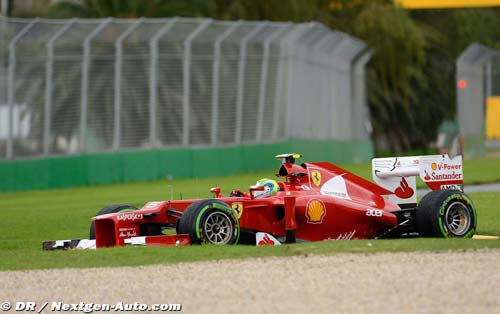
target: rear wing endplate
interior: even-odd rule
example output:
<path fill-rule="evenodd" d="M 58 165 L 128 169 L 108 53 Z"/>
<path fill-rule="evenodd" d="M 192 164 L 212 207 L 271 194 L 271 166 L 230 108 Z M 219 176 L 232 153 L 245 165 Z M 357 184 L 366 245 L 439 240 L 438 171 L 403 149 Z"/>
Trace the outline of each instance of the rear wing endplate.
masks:
<path fill-rule="evenodd" d="M 463 191 L 463 176 L 462 157 L 459 155 L 452 159 L 447 155 L 428 155 L 426 156 L 396 157 L 382 158 L 376 158 L 372 160 L 372 176 L 374 181 L 379 185 L 392 192 L 388 198 L 398 204 L 416 204 L 416 177 L 419 176 L 431 190 L 450 189 L 455 189 Z"/>

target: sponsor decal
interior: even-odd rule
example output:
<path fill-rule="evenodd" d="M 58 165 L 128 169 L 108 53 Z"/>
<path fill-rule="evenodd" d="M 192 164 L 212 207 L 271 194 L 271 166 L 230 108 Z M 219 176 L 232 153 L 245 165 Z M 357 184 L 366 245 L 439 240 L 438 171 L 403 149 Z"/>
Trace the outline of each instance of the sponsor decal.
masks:
<path fill-rule="evenodd" d="M 143 215 L 142 213 L 132 212 L 126 212 L 128 213 L 123 213 L 117 216 L 117 220 L 120 221 L 130 221 L 139 220 L 143 219 Z"/>
<path fill-rule="evenodd" d="M 383 211 L 381 210 L 369 208 L 367 208 L 366 211 L 366 216 L 373 217 L 382 217 L 383 213 Z"/>
<path fill-rule="evenodd" d="M 355 234 L 356 232 L 356 230 L 353 230 L 353 231 L 341 234 L 339 234 L 337 238 L 334 240 L 351 240 Z"/>
<path fill-rule="evenodd" d="M 321 173 L 318 171 L 313 171 L 312 170 L 311 175 L 313 182 L 316 186 L 320 186 L 321 182 Z"/>
<path fill-rule="evenodd" d="M 460 184 L 445 184 L 447 185 L 442 185 L 440 186 L 441 190 L 451 189 L 462 190 L 462 187 L 464 187 Z"/>
<path fill-rule="evenodd" d="M 312 189 L 310 187 L 306 185 L 302 185 L 301 188 L 306 191 L 310 191 Z"/>
<path fill-rule="evenodd" d="M 396 157 L 395 159 L 395 163 L 392 170 L 391 168 L 391 172 L 392 171 L 396 168 L 405 167 L 409 167 L 419 165 L 419 160 L 418 158 L 408 157 Z"/>
<path fill-rule="evenodd" d="M 155 202 L 151 202 L 147 203 L 146 207 L 144 208 L 154 208 L 158 206 L 161 202 L 157 201 L 153 201 Z"/>
<path fill-rule="evenodd" d="M 234 210 L 236 214 L 238 219 L 240 219 L 242 215 L 243 211 L 244 208 L 242 203 L 240 202 L 234 202 L 231 206 L 233 210 Z"/>
<path fill-rule="evenodd" d="M 321 194 L 330 196 L 349 200 L 351 199 L 348 193 L 347 192 L 347 188 L 345 180 L 344 181 L 343 177 L 344 174 L 334 177 L 329 180 L 322 186 L 320 190 Z"/>
<path fill-rule="evenodd" d="M 402 199 L 407 199 L 413 196 L 414 194 L 414 190 L 410 187 L 408 183 L 404 177 L 402 177 L 400 182 L 400 186 L 397 188 L 396 188 L 394 192 L 396 196 Z"/>
<path fill-rule="evenodd" d="M 265 235 L 264 235 L 263 239 L 258 242 L 258 244 L 259 246 L 264 245 L 274 245 L 274 243 L 267 234 Z"/>
<path fill-rule="evenodd" d="M 306 213 L 307 223 L 316 224 L 321 224 L 326 214 L 326 208 L 324 204 L 321 200 L 315 199 L 311 199 L 308 203 L 306 209 Z"/>
<path fill-rule="evenodd" d="M 346 199 L 350 199 L 350 198 L 346 193 L 331 191 L 324 191 L 323 194 L 339 198 Z"/>
<path fill-rule="evenodd" d="M 423 173 L 420 174 L 423 180 L 427 182 L 437 181 L 464 180 L 462 175 L 463 171 L 461 160 L 462 159 L 458 157 L 453 159 L 449 159 L 449 156 L 430 156 L 425 159 Z"/>
<path fill-rule="evenodd" d="M 265 245 L 281 245 L 281 243 L 275 238 L 271 235 L 266 233 L 261 232 L 257 232 L 256 235 L 256 245 L 260 246 Z"/>
<path fill-rule="evenodd" d="M 434 164 L 433 170 L 460 170 L 462 169 L 462 165 L 460 164 L 449 164 L 445 162 L 443 163 L 438 164 L 436 163 L 432 163 Z M 434 169 L 435 166 L 436 169 Z"/>
<path fill-rule="evenodd" d="M 119 228 L 119 236 L 122 238 L 126 238 L 133 237 L 137 236 L 137 232 L 136 228 Z"/>
<path fill-rule="evenodd" d="M 426 181 L 428 181 L 432 178 L 430 176 L 426 170 L 424 170 L 425 175 L 424 180 Z"/>
<path fill-rule="evenodd" d="M 414 156 L 410 157 L 377 158 L 372 160 L 372 176 L 375 183 L 393 193 L 388 194 L 386 198 L 398 204 L 409 204 L 417 202 L 416 189 L 416 182 L 415 175 L 420 173 L 420 166 L 422 163 L 419 156 Z M 430 170 L 430 162 L 428 166 Z"/>
<path fill-rule="evenodd" d="M 424 180 L 427 181 L 435 181 L 454 180 L 463 180 L 462 175 L 461 173 L 457 173 L 453 170 L 452 173 L 443 173 L 439 174 L 435 172 L 431 172 L 431 174 L 424 170 L 425 174 Z"/>

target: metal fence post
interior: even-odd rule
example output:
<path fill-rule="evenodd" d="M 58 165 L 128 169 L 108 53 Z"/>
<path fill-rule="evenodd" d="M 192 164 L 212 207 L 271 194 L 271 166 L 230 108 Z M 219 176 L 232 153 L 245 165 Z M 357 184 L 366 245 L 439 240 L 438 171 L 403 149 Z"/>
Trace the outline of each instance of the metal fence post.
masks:
<path fill-rule="evenodd" d="M 10 41 L 9 46 L 9 54 L 8 77 L 8 82 L 7 101 L 9 109 L 8 120 L 9 121 L 8 134 L 6 152 L 6 159 L 13 159 L 13 129 L 14 125 L 13 119 L 14 119 L 13 115 L 15 96 L 15 79 L 16 57 L 16 43 L 39 21 L 36 19 L 32 21 L 26 26 Z"/>
<path fill-rule="evenodd" d="M 341 79 L 340 70 L 336 64 L 336 54 L 337 52 L 347 39 L 345 35 L 341 34 L 337 44 L 333 46 L 330 52 L 330 63 L 332 70 L 330 73 L 330 82 L 331 86 L 330 93 L 330 98 L 332 102 L 331 110 L 328 113 L 331 122 L 329 138 L 335 138 L 338 134 L 338 130 L 340 126 L 337 119 L 341 104 L 339 100 L 339 96 L 343 91 L 340 90 L 339 83 Z"/>
<path fill-rule="evenodd" d="M 269 66 L 270 52 L 270 44 L 287 29 L 285 25 L 282 29 L 276 31 L 267 38 L 266 38 L 264 42 L 263 57 L 261 69 L 260 88 L 258 109 L 257 116 L 257 122 L 256 139 L 259 143 L 262 139 L 262 133 L 264 113 L 265 106 L 267 94 L 267 83 Z"/>
<path fill-rule="evenodd" d="M 354 117 L 358 117 L 364 121 L 359 121 L 353 125 L 353 140 L 369 140 L 372 132 L 372 127 L 369 114 L 369 110 L 367 101 L 366 74 L 366 66 L 372 56 L 372 52 L 370 49 L 366 49 L 354 63 L 353 66 L 353 104 L 352 108 Z"/>
<path fill-rule="evenodd" d="M 194 39 L 207 27 L 208 27 L 212 20 L 205 20 L 192 32 L 189 35 L 184 42 L 184 51 L 183 74 L 183 140 L 182 142 L 184 146 L 189 145 L 190 119 L 190 83 L 191 74 L 190 76 L 191 66 L 191 44 Z"/>
<path fill-rule="evenodd" d="M 107 18 L 102 22 L 84 39 L 83 46 L 82 74 L 81 91 L 81 101 L 80 124 L 80 129 L 79 146 L 80 152 L 86 152 L 86 136 L 87 128 L 88 106 L 89 75 L 90 65 L 91 41 L 107 26 L 112 22 L 113 18 Z"/>
<path fill-rule="evenodd" d="M 492 89 L 493 91 L 492 84 L 493 86 L 492 68 L 492 64 L 493 60 L 491 59 L 486 63 L 485 68 L 485 78 L 486 82 L 485 86 L 486 92 L 485 96 L 488 97 L 492 96 L 493 94 Z"/>
<path fill-rule="evenodd" d="M 150 40 L 149 44 L 150 48 L 150 90 L 149 94 L 150 120 L 150 145 L 152 148 L 156 147 L 157 138 L 156 115 L 157 111 L 158 93 L 158 48 L 159 40 L 173 28 L 178 19 L 179 18 L 175 17 L 159 30 L 157 32 Z"/>
<path fill-rule="evenodd" d="M 296 73 L 300 73 L 300 71 L 296 70 L 300 67 L 298 55 L 297 51 L 298 47 L 297 41 L 303 33 L 308 33 L 311 31 L 313 24 L 309 23 L 307 24 L 301 24 L 296 26 L 295 29 L 288 39 L 285 42 L 285 46 L 288 52 L 287 80 L 286 85 L 286 99 L 284 129 L 285 137 L 290 137 L 292 132 L 291 131 L 292 110 L 295 102 L 296 101 L 294 97 L 295 87 L 298 76 Z"/>
<path fill-rule="evenodd" d="M 331 33 L 327 32 L 318 40 L 312 45 L 312 50 L 316 52 L 317 57 L 315 58 L 315 67 L 318 72 L 317 77 L 320 79 L 317 85 L 317 91 L 312 94 L 313 98 L 309 99 L 317 105 L 320 114 L 315 117 L 317 124 L 315 136 L 322 139 L 328 139 L 330 136 L 331 124 L 328 118 L 328 113 L 332 103 L 329 90 L 331 88 L 329 85 L 329 73 L 332 69 L 329 69 L 328 56 L 324 48 L 330 46 L 333 39 Z"/>
<path fill-rule="evenodd" d="M 47 48 L 46 72 L 45 93 L 44 117 L 43 148 L 43 156 L 47 156 L 49 154 L 50 146 L 52 109 L 53 105 L 52 101 L 53 79 L 54 48 L 54 44 L 56 40 L 60 38 L 63 34 L 73 26 L 77 19 L 73 19 L 68 22 L 52 36 L 46 44 Z"/>
<path fill-rule="evenodd" d="M 240 144 L 241 143 L 243 103 L 244 83 L 245 69 L 246 65 L 247 45 L 249 40 L 260 31 L 263 27 L 267 25 L 267 22 L 263 22 L 262 24 L 258 24 L 255 28 L 246 35 L 245 35 L 240 43 L 240 56 L 238 72 L 238 81 L 237 102 L 236 115 L 235 138 L 235 144 Z"/>
<path fill-rule="evenodd" d="M 277 76 L 275 93 L 274 100 L 273 124 L 272 131 L 272 139 L 277 139 L 278 135 L 279 123 L 279 115 L 281 107 L 283 90 L 284 86 L 283 82 L 284 72 L 284 64 L 286 60 L 289 65 L 292 63 L 285 59 L 289 58 L 286 54 L 286 50 L 284 47 L 283 43 L 287 43 L 285 38 L 280 47 L 280 54 L 278 64 Z M 293 23 L 288 23 L 287 29 L 293 28 Z M 295 34 L 292 29 L 289 34 L 284 36 L 289 36 Z M 288 67 L 290 70 L 291 66 Z"/>
<path fill-rule="evenodd" d="M 121 136 L 121 94 L 122 58 L 123 42 L 127 36 L 140 26 L 144 19 L 142 17 L 136 21 L 120 35 L 117 39 L 115 43 L 115 54 L 114 89 L 114 125 L 113 146 L 113 150 L 118 150 L 120 146 Z"/>
<path fill-rule="evenodd" d="M 221 51 L 221 46 L 222 42 L 230 36 L 235 30 L 238 27 L 243 23 L 239 21 L 233 24 L 220 35 L 216 39 L 214 46 L 214 55 L 212 77 L 212 98 L 211 135 L 211 144 L 216 145 L 218 141 L 217 135 L 219 114 L 218 115 L 219 107 L 219 74 Z"/>
<path fill-rule="evenodd" d="M 353 130 L 355 124 L 360 123 L 359 121 L 352 121 L 353 91 L 353 62 L 356 56 L 365 49 L 366 44 L 358 40 L 348 36 L 336 47 L 332 56 L 334 65 L 339 71 L 337 72 L 341 74 L 336 82 L 339 89 L 339 95 L 337 96 L 340 106 L 336 115 L 339 117 L 336 138 L 342 140 L 352 140 Z"/>

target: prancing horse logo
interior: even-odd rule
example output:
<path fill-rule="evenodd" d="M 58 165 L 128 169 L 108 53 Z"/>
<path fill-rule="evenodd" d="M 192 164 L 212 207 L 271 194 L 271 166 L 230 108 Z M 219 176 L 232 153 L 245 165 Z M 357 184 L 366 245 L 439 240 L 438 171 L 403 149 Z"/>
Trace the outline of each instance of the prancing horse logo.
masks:
<path fill-rule="evenodd" d="M 313 182 L 316 186 L 319 186 L 321 183 L 321 173 L 318 171 L 312 171 L 311 174 Z"/>
<path fill-rule="evenodd" d="M 234 210 L 236 214 L 238 219 L 240 219 L 243 212 L 243 204 L 240 202 L 236 202 L 231 205 L 231 206 L 233 210 Z"/>

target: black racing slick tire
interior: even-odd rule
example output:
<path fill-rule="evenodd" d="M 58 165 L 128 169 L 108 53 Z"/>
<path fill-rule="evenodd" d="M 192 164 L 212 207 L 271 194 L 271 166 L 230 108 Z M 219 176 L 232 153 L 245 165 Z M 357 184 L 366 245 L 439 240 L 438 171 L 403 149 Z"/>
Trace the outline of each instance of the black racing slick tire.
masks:
<path fill-rule="evenodd" d="M 425 237 L 440 237 L 449 238 L 453 237 L 466 238 L 470 238 L 474 235 L 477 224 L 477 215 L 473 204 L 469 197 L 464 193 L 458 190 L 436 190 L 430 192 L 424 196 L 417 207 L 416 214 L 416 225 L 419 235 Z"/>
<path fill-rule="evenodd" d="M 194 244 L 208 243 L 213 244 L 235 244 L 239 241 L 240 231 L 239 222 L 236 214 L 232 208 L 222 201 L 213 199 L 209 199 L 196 202 L 187 207 L 180 220 L 178 226 L 178 234 L 189 234 L 191 243 Z"/>
<path fill-rule="evenodd" d="M 135 206 L 127 204 L 114 204 L 103 208 L 99 211 L 97 213 L 95 216 L 99 216 L 107 214 L 115 213 L 133 211 L 138 209 Z M 95 226 L 94 221 L 92 221 L 90 226 L 89 239 L 95 239 Z"/>

